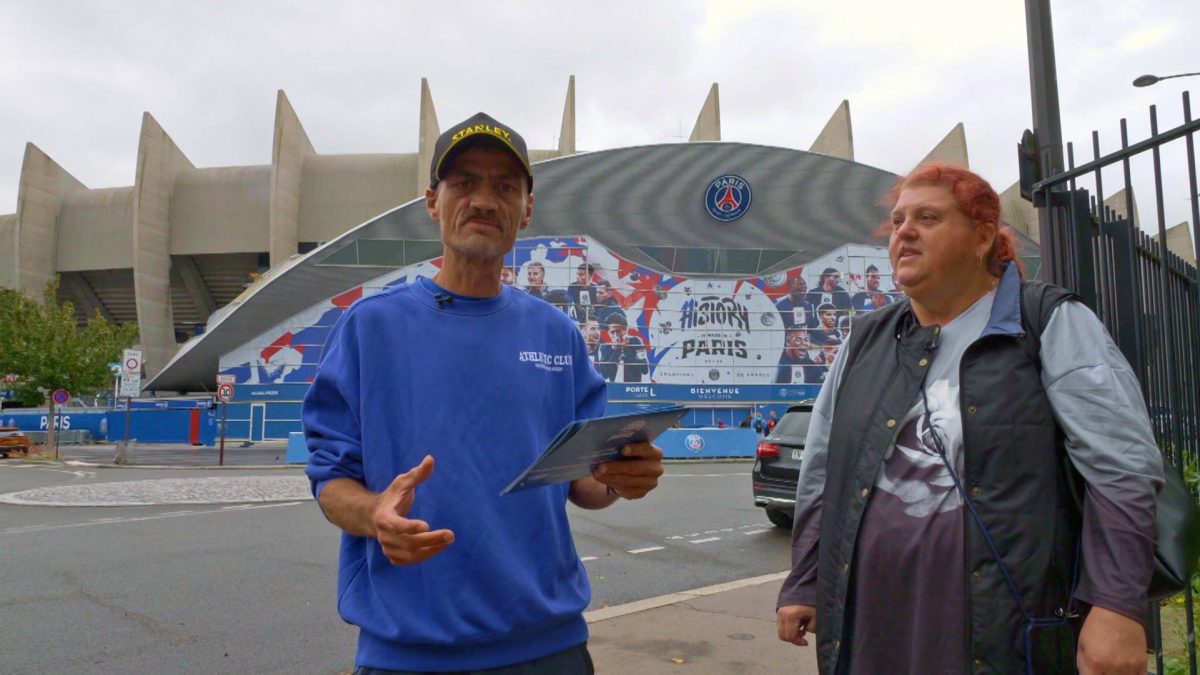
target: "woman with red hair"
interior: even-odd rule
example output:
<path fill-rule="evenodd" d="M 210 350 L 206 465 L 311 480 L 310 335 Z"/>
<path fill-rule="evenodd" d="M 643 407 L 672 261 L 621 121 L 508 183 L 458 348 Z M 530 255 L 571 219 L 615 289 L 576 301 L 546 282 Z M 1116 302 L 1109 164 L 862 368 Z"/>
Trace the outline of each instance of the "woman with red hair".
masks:
<path fill-rule="evenodd" d="M 887 197 L 889 254 L 897 283 L 908 297 L 859 319 L 830 369 L 814 407 L 797 492 L 792 571 L 781 589 L 777 612 L 779 638 L 803 646 L 814 632 L 821 673 L 1073 673 L 1145 673 L 1146 592 L 1153 569 L 1155 492 L 1163 484 L 1162 466 L 1136 377 L 1097 318 L 1071 292 L 1025 279 L 1012 231 L 1001 225 L 999 196 L 983 178 L 961 167 L 926 164 L 898 181 Z M 1082 519 L 1076 515 L 1065 472 L 1077 471 L 1087 483 Z"/>

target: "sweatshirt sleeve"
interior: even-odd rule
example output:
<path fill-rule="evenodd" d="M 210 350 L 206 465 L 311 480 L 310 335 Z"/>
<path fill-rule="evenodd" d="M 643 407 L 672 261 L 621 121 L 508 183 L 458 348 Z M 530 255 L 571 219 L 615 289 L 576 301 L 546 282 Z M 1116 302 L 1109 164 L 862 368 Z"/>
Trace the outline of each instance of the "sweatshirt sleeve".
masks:
<path fill-rule="evenodd" d="M 1082 568 L 1076 596 L 1084 602 L 1109 609 L 1145 623 L 1147 608 L 1146 590 L 1153 571 L 1156 493 L 1163 483 L 1162 456 L 1155 442 L 1137 378 L 1097 317 L 1082 303 L 1067 301 L 1057 308 L 1042 333 L 1042 380 L 1057 421 L 1065 433 L 1067 454 L 1086 482 L 1082 531 Z"/>
<path fill-rule="evenodd" d="M 350 392 L 358 391 L 359 371 L 359 356 L 353 317 L 355 308 L 351 307 L 341 318 L 329 335 L 316 375 L 302 404 L 302 422 L 310 455 L 306 470 L 314 496 L 319 499 L 321 491 L 329 481 L 339 478 L 349 478 L 363 483 L 364 475 L 358 401 Z"/>
<path fill-rule="evenodd" d="M 806 438 L 798 480 L 795 507 L 795 518 L 792 533 L 792 569 L 783 584 L 777 602 L 777 607 L 789 605 L 816 605 L 818 550 L 823 491 L 825 486 L 828 444 L 834 411 L 834 403 L 844 367 L 845 356 L 849 351 L 849 337 L 846 346 L 841 349 L 830 370 L 815 402 Z"/>

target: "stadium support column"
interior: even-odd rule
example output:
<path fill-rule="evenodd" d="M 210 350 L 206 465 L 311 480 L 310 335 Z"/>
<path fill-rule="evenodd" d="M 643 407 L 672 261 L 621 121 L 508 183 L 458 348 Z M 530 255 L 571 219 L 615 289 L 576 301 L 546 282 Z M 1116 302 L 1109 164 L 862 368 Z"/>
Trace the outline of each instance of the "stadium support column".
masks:
<path fill-rule="evenodd" d="M 821 131 L 809 150 L 813 152 L 853 161 L 854 159 L 853 138 L 849 104 L 848 100 L 843 100 Z"/>
<path fill-rule="evenodd" d="M 40 298 L 45 285 L 53 279 L 57 271 L 58 230 L 59 214 L 64 197 L 69 193 L 87 188 L 33 144 L 27 143 L 19 181 L 15 234 L 16 286 L 26 293 Z"/>
<path fill-rule="evenodd" d="M 720 120 L 719 92 L 717 83 L 713 83 L 709 93 L 701 109 L 694 127 L 689 138 L 689 142 L 702 141 L 721 141 Z"/>
<path fill-rule="evenodd" d="M 960 122 L 919 162 L 918 166 L 927 162 L 934 161 L 948 163 L 966 168 L 970 167 L 964 125 Z"/>
<path fill-rule="evenodd" d="M 283 90 L 279 90 L 277 96 L 272 159 L 270 180 L 269 237 L 269 254 L 272 267 L 286 261 L 298 252 L 298 236 L 300 217 L 300 197 L 304 162 L 307 157 L 316 153 L 295 111 Z"/>
<path fill-rule="evenodd" d="M 20 287 L 17 276 L 17 218 L 16 214 L 0 215 L 0 288 L 16 289 Z"/>
<path fill-rule="evenodd" d="M 576 118 L 575 95 L 575 75 L 570 75 L 569 82 L 563 112 L 558 143 L 558 151 L 559 157 L 576 154 Z"/>
<path fill-rule="evenodd" d="M 151 378 L 169 361 L 176 349 L 170 294 L 170 200 L 178 173 L 194 167 L 148 111 L 143 117 L 139 143 L 135 181 L 133 249 L 134 288 L 141 345 L 144 351 L 143 361 L 148 374 Z"/>
<path fill-rule="evenodd" d="M 1022 197 L 1020 191 L 1020 182 L 1019 180 L 1000 193 L 1001 209 L 1001 216 L 1005 223 L 1027 235 L 1036 243 L 1040 241 L 1040 231 L 1037 213 L 1031 202 Z"/>
<path fill-rule="evenodd" d="M 423 196 L 429 185 L 429 176 L 428 169 L 431 165 L 435 143 L 440 133 L 435 110 L 427 79 L 422 77 L 420 96 L 418 154 L 414 198 Z"/>

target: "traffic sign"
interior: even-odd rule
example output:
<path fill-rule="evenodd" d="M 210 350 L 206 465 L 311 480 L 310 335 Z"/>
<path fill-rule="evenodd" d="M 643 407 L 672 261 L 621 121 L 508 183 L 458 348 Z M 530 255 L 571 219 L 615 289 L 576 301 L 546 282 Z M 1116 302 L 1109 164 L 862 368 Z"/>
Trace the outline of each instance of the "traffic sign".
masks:
<path fill-rule="evenodd" d="M 236 384 L 236 375 L 231 373 L 227 374 L 217 374 L 216 379 L 217 384 Z"/>
<path fill-rule="evenodd" d="M 142 368 L 142 351 L 133 349 L 124 349 L 121 366 L 123 373 L 140 373 Z"/>
<path fill-rule="evenodd" d="M 124 398 L 131 398 L 140 395 L 140 389 L 141 377 L 140 373 L 121 373 L 118 396 Z"/>
<path fill-rule="evenodd" d="M 65 389 L 59 388 L 52 393 L 52 400 L 58 405 L 65 405 L 70 399 L 70 395 Z"/>
<path fill-rule="evenodd" d="M 217 391 L 217 396 L 220 401 L 227 403 L 231 401 L 234 395 L 234 384 L 224 383 L 218 386 Z"/>

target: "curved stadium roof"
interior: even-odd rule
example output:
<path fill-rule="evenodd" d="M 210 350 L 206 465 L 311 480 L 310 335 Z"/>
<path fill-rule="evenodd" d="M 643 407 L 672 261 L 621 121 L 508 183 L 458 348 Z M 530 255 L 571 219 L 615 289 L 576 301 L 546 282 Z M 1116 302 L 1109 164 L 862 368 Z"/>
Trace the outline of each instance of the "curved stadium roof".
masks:
<path fill-rule="evenodd" d="M 534 164 L 536 202 L 532 224 L 522 235 L 530 237 L 578 234 L 591 236 L 621 256 L 651 268 L 667 271 L 655 256 L 655 249 L 677 247 L 773 251 L 777 269 L 801 264 L 845 243 L 868 243 L 885 213 L 878 200 L 897 178 L 894 174 L 856 162 L 793 149 L 727 142 L 692 142 L 623 148 L 575 155 Z M 306 255 L 279 266 L 241 298 L 212 317 L 205 333 L 189 341 L 147 385 L 148 390 L 191 391 L 212 390 L 220 356 L 286 318 L 326 298 L 373 279 L 401 265 L 347 255 L 347 247 L 363 240 L 392 240 L 408 265 L 440 255 L 438 226 L 428 216 L 421 198 L 379 215 Z M 747 179 L 753 193 L 752 207 L 741 219 L 725 224 L 707 215 L 703 200 L 710 181 L 728 173 Z"/>

